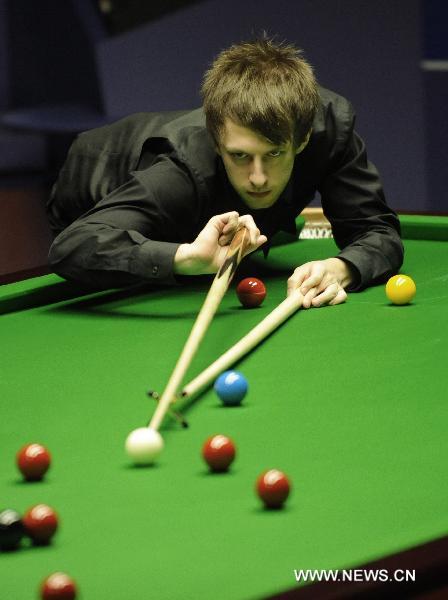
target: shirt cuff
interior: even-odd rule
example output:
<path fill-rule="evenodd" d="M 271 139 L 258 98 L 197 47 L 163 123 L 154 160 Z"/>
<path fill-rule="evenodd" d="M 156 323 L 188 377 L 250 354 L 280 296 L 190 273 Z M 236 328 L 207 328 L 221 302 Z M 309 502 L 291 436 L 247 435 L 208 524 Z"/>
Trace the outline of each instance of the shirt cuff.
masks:
<path fill-rule="evenodd" d="M 357 265 L 355 261 L 345 255 L 344 251 L 335 257 L 341 260 L 347 264 L 350 270 L 352 277 L 352 282 L 344 289 L 348 292 L 352 292 L 361 291 L 365 286 L 362 280 L 361 272 Z"/>
<path fill-rule="evenodd" d="M 175 285 L 177 281 L 174 275 L 173 267 L 174 263 L 174 257 L 180 244 L 178 243 L 163 242 L 148 240 L 134 248 L 133 255 L 130 260 L 129 271 L 133 274 L 152 283 L 163 285 L 168 284 Z"/>

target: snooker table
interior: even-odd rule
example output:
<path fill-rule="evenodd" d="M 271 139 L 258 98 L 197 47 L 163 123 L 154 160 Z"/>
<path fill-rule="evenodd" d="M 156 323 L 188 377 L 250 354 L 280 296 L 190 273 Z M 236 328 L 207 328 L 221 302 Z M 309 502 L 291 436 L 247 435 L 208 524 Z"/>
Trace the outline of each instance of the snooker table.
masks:
<path fill-rule="evenodd" d="M 40 582 L 53 571 L 65 571 L 77 581 L 81 600 L 203 600 L 252 600 L 266 598 L 382 597 L 395 588 L 394 597 L 408 597 L 447 585 L 448 561 L 448 403 L 448 217 L 401 216 L 406 254 L 402 272 L 411 275 L 418 286 L 414 302 L 402 307 L 389 304 L 382 285 L 349 295 L 347 303 L 338 306 L 299 311 L 235 366 L 249 381 L 249 392 L 241 407 L 222 407 L 210 387 L 192 401 L 178 403 L 190 425 L 187 430 L 168 417 L 161 430 L 166 446 L 156 465 L 145 468 L 132 467 L 123 450 L 128 432 L 147 423 L 156 405 L 146 394 L 147 389 L 163 390 L 211 283 L 210 277 L 187 279 L 177 288 L 135 287 L 123 290 L 92 292 L 51 274 L 0 287 L 1 337 L 0 508 L 14 508 L 21 513 L 34 504 L 47 503 L 57 511 L 61 525 L 51 545 L 35 548 L 24 542 L 17 551 L 0 553 L 0 598 L 7 600 L 35 600 Z M 332 238 L 275 244 L 266 260 L 257 254 L 243 261 L 187 373 L 187 382 L 245 334 L 284 299 L 287 278 L 296 264 L 330 256 L 336 251 Z M 353 568 L 415 569 L 414 583 L 339 582 L 301 586 L 296 581 L 293 569 L 351 569 Z M 265 511 L 254 492 L 255 479 L 263 470 L 274 467 L 285 471 L 292 483 L 292 493 L 284 509 Z M 49 448 L 54 461 L 43 482 L 24 483 L 15 466 L 15 453 L 27 442 L 40 442 Z M 228 474 L 210 474 L 200 456 L 203 441 L 214 432 L 229 435 L 237 445 L 237 457 Z M 260 308 L 240 308 L 233 289 L 246 274 L 263 278 L 269 294 Z"/>

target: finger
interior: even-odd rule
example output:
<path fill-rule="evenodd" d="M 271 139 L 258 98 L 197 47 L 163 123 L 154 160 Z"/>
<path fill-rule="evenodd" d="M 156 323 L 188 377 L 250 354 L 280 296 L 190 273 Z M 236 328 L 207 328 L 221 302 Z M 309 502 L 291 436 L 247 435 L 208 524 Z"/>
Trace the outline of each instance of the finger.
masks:
<path fill-rule="evenodd" d="M 267 241 L 267 237 L 261 234 L 260 231 L 253 218 L 252 215 L 244 215 L 238 218 L 238 227 L 242 226 L 246 228 L 249 233 L 249 244 L 245 251 L 245 255 L 249 254 L 254 251 Z"/>
<path fill-rule="evenodd" d="M 260 231 L 251 215 L 244 215 L 239 218 L 239 226 L 245 226 L 249 233 L 249 237 L 250 245 L 255 248 L 258 240 L 260 236 Z"/>
<path fill-rule="evenodd" d="M 235 211 L 225 214 L 224 216 L 222 232 L 225 234 L 229 234 L 234 235 L 234 234 L 238 227 L 239 219 L 239 214 Z"/>
<path fill-rule="evenodd" d="M 303 281 L 300 287 L 300 290 L 303 295 L 306 295 L 311 288 L 317 288 L 322 282 L 325 272 L 323 268 L 317 265 L 314 265 L 308 278 Z"/>
<path fill-rule="evenodd" d="M 228 245 L 234 236 L 238 226 L 239 218 L 239 214 L 235 211 L 219 215 L 220 219 L 219 225 L 220 227 L 220 233 L 218 241 L 219 245 L 223 246 Z"/>
<path fill-rule="evenodd" d="M 326 287 L 325 290 L 320 293 L 318 292 L 315 296 L 312 301 L 312 305 L 315 307 L 319 307 L 329 303 L 336 299 L 338 295 L 340 287 L 338 283 L 333 283 Z"/>
<path fill-rule="evenodd" d="M 328 303 L 332 306 L 343 303 L 347 300 L 348 296 L 346 292 L 343 288 L 340 288 L 336 296 L 333 300 Z"/>
<path fill-rule="evenodd" d="M 311 288 L 305 295 L 303 298 L 303 302 L 302 307 L 307 309 L 311 307 L 313 298 L 316 296 L 317 292 L 316 288 Z"/>
<path fill-rule="evenodd" d="M 309 270 L 306 265 L 302 265 L 294 270 L 292 276 L 288 279 L 287 284 L 287 295 L 289 295 L 295 290 L 301 286 L 303 282 L 309 275 Z"/>
<path fill-rule="evenodd" d="M 249 244 L 244 251 L 244 256 L 246 256 L 250 254 L 256 250 L 267 241 L 267 237 L 264 235 L 258 234 L 251 239 L 249 240 Z"/>
<path fill-rule="evenodd" d="M 222 230 L 228 223 L 236 220 L 240 217 L 237 211 L 231 211 L 221 214 L 215 215 L 211 217 L 208 223 L 218 227 Z"/>
<path fill-rule="evenodd" d="M 260 234 L 256 242 L 256 249 L 257 249 L 265 243 L 267 242 L 267 236 Z"/>

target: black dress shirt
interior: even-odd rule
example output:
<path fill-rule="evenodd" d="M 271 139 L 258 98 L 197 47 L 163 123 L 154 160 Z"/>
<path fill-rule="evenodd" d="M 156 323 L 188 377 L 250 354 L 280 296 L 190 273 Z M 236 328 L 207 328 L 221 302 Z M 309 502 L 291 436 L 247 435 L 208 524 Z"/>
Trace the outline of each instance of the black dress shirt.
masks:
<path fill-rule="evenodd" d="M 337 256 L 349 264 L 355 278 L 349 289 L 353 291 L 383 281 L 398 270 L 403 260 L 403 247 L 400 239 L 398 218 L 386 203 L 377 169 L 367 159 L 364 143 L 354 130 L 355 114 L 349 102 L 331 91 L 320 88 L 321 103 L 313 123 L 313 130 L 307 147 L 296 157 L 290 181 L 274 206 L 264 210 L 250 210 L 239 197 L 228 180 L 221 160 L 205 127 L 202 110 L 171 113 L 139 113 L 105 127 L 83 133 L 74 142 L 48 202 L 48 215 L 56 237 L 50 250 L 49 260 L 55 272 L 66 278 L 103 288 L 124 286 L 141 282 L 175 283 L 173 268 L 174 256 L 180 244 L 192 242 L 211 217 L 232 210 L 245 214 L 252 214 L 261 231 L 269 238 L 279 230 L 294 232 L 296 217 L 319 191 L 324 212 L 331 223 L 335 241 L 340 250 Z"/>

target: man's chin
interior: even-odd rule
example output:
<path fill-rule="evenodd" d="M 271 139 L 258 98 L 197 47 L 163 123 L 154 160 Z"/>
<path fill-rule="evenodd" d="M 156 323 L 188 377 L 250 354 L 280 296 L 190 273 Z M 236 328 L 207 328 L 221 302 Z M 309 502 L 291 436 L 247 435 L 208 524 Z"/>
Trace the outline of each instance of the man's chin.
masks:
<path fill-rule="evenodd" d="M 265 196 L 253 196 L 249 194 L 245 194 L 242 198 L 244 202 L 250 209 L 255 210 L 260 210 L 269 208 L 274 205 L 277 200 L 277 196 L 273 194 L 269 194 Z"/>

